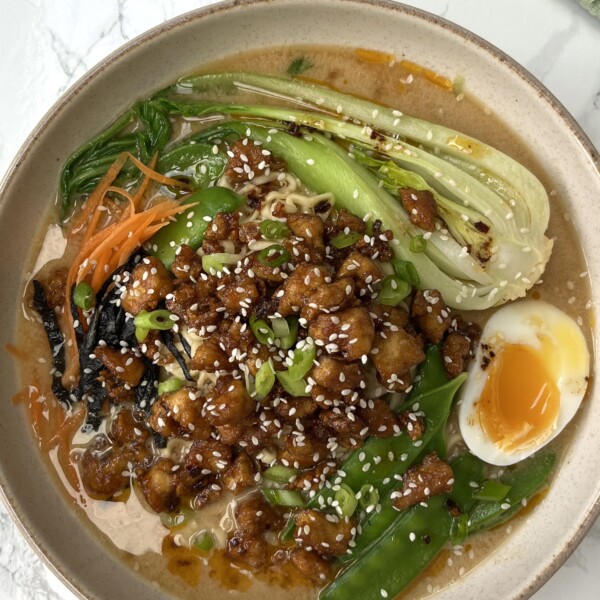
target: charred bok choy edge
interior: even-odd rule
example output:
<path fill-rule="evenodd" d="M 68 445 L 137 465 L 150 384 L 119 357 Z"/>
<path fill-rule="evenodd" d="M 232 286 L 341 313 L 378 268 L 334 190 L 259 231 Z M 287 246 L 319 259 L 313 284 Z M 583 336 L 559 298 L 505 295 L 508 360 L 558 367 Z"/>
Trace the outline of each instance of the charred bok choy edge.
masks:
<path fill-rule="evenodd" d="M 155 97 L 169 112 L 191 117 L 218 114 L 247 119 L 255 118 L 306 127 L 312 137 L 311 142 L 283 133 L 276 136 L 292 138 L 285 141 L 260 139 L 267 149 L 271 142 L 281 157 L 290 163 L 292 171 L 302 179 L 307 170 L 291 163 L 303 162 L 322 174 L 332 176 L 343 159 L 347 171 L 356 171 L 349 182 L 353 196 L 349 198 L 333 184 L 327 190 L 336 192 L 336 204 L 362 216 L 367 210 L 393 231 L 399 244 L 394 248 L 398 257 L 413 261 L 421 279 L 420 288 L 438 288 L 447 304 L 468 309 L 484 309 L 524 295 L 540 276 L 549 257 L 552 243 L 544 234 L 549 220 L 548 198 L 543 186 L 527 169 L 503 153 L 479 141 L 442 126 L 411 117 L 389 108 L 301 80 L 248 73 L 221 73 L 184 78 Z M 411 242 L 425 233 L 411 222 L 391 192 L 402 187 L 430 190 L 447 228 L 425 234 L 427 243 L 422 252 L 411 252 Z M 302 111 L 283 107 L 222 104 L 201 100 L 207 96 L 237 91 L 273 97 L 319 112 Z M 337 144 L 317 135 L 319 131 L 331 135 L 348 146 L 353 159 Z M 371 185 L 353 185 L 360 180 Z M 373 189 L 381 181 L 384 189 Z M 253 125 L 249 138 L 257 133 Z M 321 191 L 306 181 L 317 192 Z"/>

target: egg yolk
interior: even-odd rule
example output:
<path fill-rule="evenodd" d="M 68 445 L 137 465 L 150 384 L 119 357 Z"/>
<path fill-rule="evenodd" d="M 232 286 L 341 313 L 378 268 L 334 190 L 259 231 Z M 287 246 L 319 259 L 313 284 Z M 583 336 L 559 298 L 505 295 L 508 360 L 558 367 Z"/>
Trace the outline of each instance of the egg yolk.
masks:
<path fill-rule="evenodd" d="M 543 356 L 532 347 L 521 345 L 506 345 L 495 355 L 488 368 L 488 377 L 482 394 L 477 404 L 477 410 L 480 424 L 487 436 L 501 449 L 508 452 L 520 450 L 530 446 L 542 443 L 551 433 L 557 421 L 560 404 L 560 393 L 556 384 L 549 375 L 544 363 Z"/>

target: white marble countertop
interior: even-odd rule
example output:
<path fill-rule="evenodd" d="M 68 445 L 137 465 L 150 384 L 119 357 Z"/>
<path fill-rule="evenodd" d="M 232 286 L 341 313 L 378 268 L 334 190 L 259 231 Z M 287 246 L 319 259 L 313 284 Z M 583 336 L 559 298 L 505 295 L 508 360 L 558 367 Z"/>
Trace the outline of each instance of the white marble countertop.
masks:
<path fill-rule="evenodd" d="M 46 111 L 65 90 L 103 57 L 131 38 L 172 17 L 213 2 L 199 0 L 19 0 L 18 7 L 11 0 L 0 0 L 0 81 L 2 85 L 0 112 L 4 117 L 0 132 L 0 175 L 4 172 L 26 136 Z M 545 84 L 576 118 L 596 146 L 600 149 L 600 21 L 589 15 L 573 0 L 405 0 L 406 4 L 427 10 L 455 22 L 487 39 L 521 63 Z M 0 503 L 0 600 L 71 600 L 75 598 L 40 561 L 24 540 L 4 508 Z M 600 522 L 598 522 L 566 563 L 534 597 L 538 600 L 561 600 L 569 596 L 581 600 L 594 600 L 600 596 Z"/>

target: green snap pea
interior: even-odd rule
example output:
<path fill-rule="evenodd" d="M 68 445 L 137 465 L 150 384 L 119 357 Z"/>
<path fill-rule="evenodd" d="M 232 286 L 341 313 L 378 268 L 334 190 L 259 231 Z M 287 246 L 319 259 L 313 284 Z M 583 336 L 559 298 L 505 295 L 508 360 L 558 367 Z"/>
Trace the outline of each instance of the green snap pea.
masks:
<path fill-rule="evenodd" d="M 469 534 L 494 527 L 503 523 L 511 518 L 524 507 L 524 501 L 529 499 L 545 487 L 556 463 L 556 455 L 552 453 L 544 453 L 530 458 L 523 461 L 500 478 L 501 483 L 511 487 L 506 498 L 501 501 L 478 501 L 469 513 Z"/>
<path fill-rule="evenodd" d="M 409 409 L 418 397 L 430 391 L 447 383 L 449 380 L 443 365 L 443 361 L 439 347 L 435 345 L 430 345 L 426 352 L 426 357 L 420 368 L 407 402 L 401 407 L 401 411 Z M 445 426 L 439 428 L 429 443 L 424 453 L 436 452 L 440 458 L 444 459 L 446 457 L 447 449 L 445 434 Z"/>
<path fill-rule="evenodd" d="M 359 490 L 364 484 L 370 484 L 378 488 L 382 495 L 398 484 L 394 477 L 403 474 L 406 470 L 422 453 L 439 429 L 444 426 L 448 417 L 455 393 L 466 378 L 466 374 L 462 374 L 438 388 L 432 390 L 418 398 L 419 410 L 424 413 L 426 422 L 425 432 L 420 440 L 413 442 L 406 434 L 385 438 L 369 438 L 363 447 L 354 451 L 343 463 L 341 470 L 344 475 L 336 474 L 331 482 L 335 488 L 336 482 L 348 485 L 354 490 Z M 331 504 L 334 493 L 331 487 L 325 487 L 311 502 L 311 506 L 324 509 Z"/>
<path fill-rule="evenodd" d="M 398 512 L 393 506 L 389 491 L 383 498 L 380 505 L 380 510 L 371 512 L 361 525 L 361 533 L 355 537 L 355 546 L 346 555 L 339 557 L 339 562 L 345 562 L 355 559 L 360 556 L 398 519 L 406 519 L 409 511 Z M 474 504 L 473 494 L 478 490 L 471 485 L 471 481 L 478 484 L 484 479 L 484 463 L 469 453 L 457 458 L 452 464 L 454 479 L 453 490 L 445 497 L 453 501 L 463 512 L 469 510 Z M 394 481 L 395 486 L 399 486 L 398 482 Z"/>
<path fill-rule="evenodd" d="M 411 406 L 415 401 L 417 397 L 423 395 L 432 390 L 441 386 L 446 383 L 449 379 L 445 371 L 442 357 L 438 345 L 432 345 L 427 348 L 424 362 L 421 365 L 412 389 L 407 400 L 400 409 L 403 410 Z"/>
<path fill-rule="evenodd" d="M 454 460 L 451 464 L 454 476 L 454 482 L 452 491 L 448 494 L 448 498 L 456 504 L 463 513 L 470 511 L 473 507 L 476 501 L 474 495 L 484 479 L 485 475 L 485 463 L 470 453 L 467 453 Z"/>
<path fill-rule="evenodd" d="M 159 172 L 173 178 L 184 177 L 190 180 L 194 189 L 201 189 L 216 181 L 223 173 L 228 161 L 228 157 L 224 149 L 209 143 L 196 142 L 192 140 L 173 147 L 163 153 L 156 167 Z"/>
<path fill-rule="evenodd" d="M 451 518 L 443 505 L 444 497 L 434 497 L 429 500 L 426 506 L 418 505 L 405 511 L 366 553 L 345 570 L 327 587 L 320 593 L 319 600 L 346 600 L 350 599 L 371 600 L 379 600 L 383 597 L 393 598 L 427 567 L 447 542 L 450 534 Z"/>
<path fill-rule="evenodd" d="M 219 213 L 231 213 L 241 207 L 245 201 L 243 197 L 226 188 L 215 187 L 202 190 L 193 194 L 184 201 L 194 205 L 176 217 L 174 221 L 164 227 L 150 239 L 149 244 L 150 253 L 160 259 L 169 269 L 175 258 L 177 248 L 182 244 L 187 244 L 195 250 L 201 245 L 207 228 L 214 217 Z"/>

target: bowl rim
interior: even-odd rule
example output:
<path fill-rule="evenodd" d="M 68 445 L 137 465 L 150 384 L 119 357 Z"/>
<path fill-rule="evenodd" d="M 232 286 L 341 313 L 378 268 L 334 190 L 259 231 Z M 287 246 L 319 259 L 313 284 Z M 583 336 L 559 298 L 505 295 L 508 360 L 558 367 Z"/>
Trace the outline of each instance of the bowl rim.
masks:
<path fill-rule="evenodd" d="M 61 94 L 26 137 L 0 180 L 0 209 L 4 203 L 5 193 L 22 164 L 28 157 L 38 139 L 61 112 L 101 73 L 136 48 L 192 21 L 238 9 L 245 10 L 257 5 L 277 5 L 292 4 L 297 0 L 222 0 L 212 4 L 185 12 L 147 30 L 127 41 L 93 66 Z M 523 80 L 549 106 L 572 133 L 600 176 L 600 153 L 578 122 L 552 92 L 527 69 L 498 47 L 464 27 L 428 11 L 404 4 L 396 0 L 326 0 L 334 4 L 368 5 L 376 9 L 391 10 L 426 22 L 462 38 L 470 45 L 475 46 L 487 55 L 506 66 Z M 0 496 L 15 525 L 41 560 L 60 581 L 76 596 L 82 600 L 89 599 L 76 580 L 59 565 L 54 563 L 44 551 L 41 542 L 20 516 L 18 504 L 8 491 L 8 484 L 0 473 Z M 542 571 L 524 588 L 518 594 L 518 598 L 528 598 L 543 586 L 558 570 L 577 547 L 600 515 L 600 494 L 578 528 Z"/>

